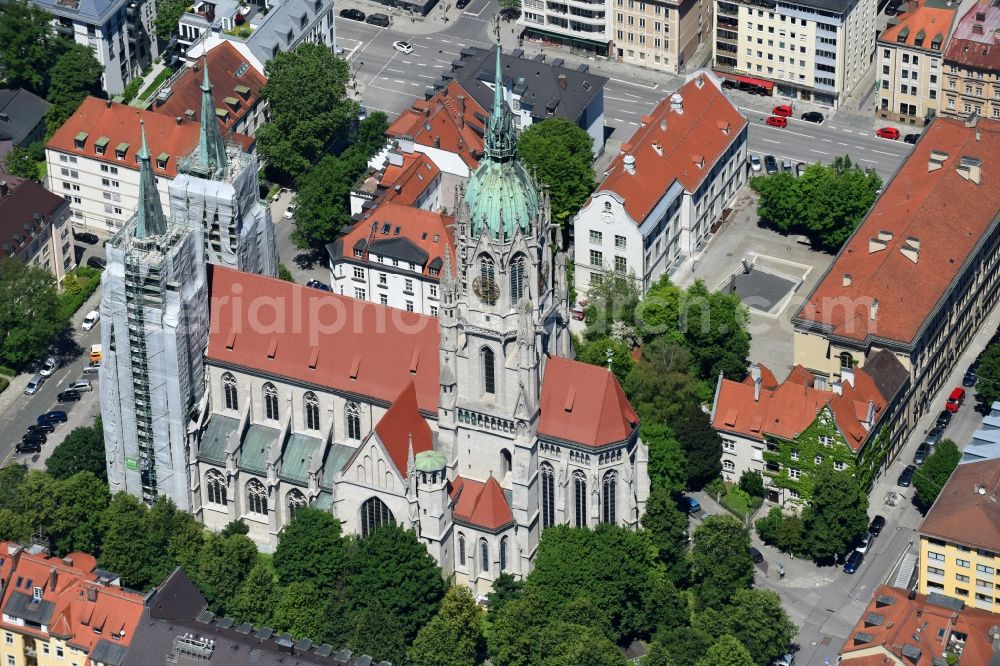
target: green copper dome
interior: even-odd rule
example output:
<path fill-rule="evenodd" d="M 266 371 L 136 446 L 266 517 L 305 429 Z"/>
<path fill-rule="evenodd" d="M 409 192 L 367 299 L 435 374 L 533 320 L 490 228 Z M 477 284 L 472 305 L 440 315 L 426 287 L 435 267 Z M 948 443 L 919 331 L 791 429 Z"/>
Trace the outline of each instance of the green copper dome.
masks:
<path fill-rule="evenodd" d="M 465 202 L 469 211 L 473 235 L 479 235 L 486 227 L 493 238 L 511 238 L 518 229 L 527 232 L 533 219 L 538 215 L 540 208 L 538 193 L 533 180 L 516 157 L 516 136 L 510 111 L 505 101 L 501 66 L 500 49 L 497 45 L 494 103 L 484 132 L 485 156 L 471 176 L 465 191 Z"/>
<path fill-rule="evenodd" d="M 439 451 L 432 450 L 430 451 L 423 451 L 415 455 L 415 467 L 417 471 L 428 472 L 434 472 L 442 470 L 447 466 L 447 460 L 444 454 Z"/>

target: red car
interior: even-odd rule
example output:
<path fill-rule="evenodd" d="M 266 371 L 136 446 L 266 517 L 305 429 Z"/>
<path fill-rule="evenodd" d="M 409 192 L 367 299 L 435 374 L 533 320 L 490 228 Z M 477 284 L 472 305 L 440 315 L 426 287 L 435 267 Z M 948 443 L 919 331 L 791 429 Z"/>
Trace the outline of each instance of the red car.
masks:
<path fill-rule="evenodd" d="M 776 116 L 783 117 L 790 117 L 793 113 L 792 107 L 789 105 L 780 105 L 776 106 L 772 109 L 772 114 Z"/>
<path fill-rule="evenodd" d="M 898 129 L 891 127 L 885 127 L 877 130 L 876 135 L 877 137 L 895 140 L 898 140 L 900 136 L 900 133 Z"/>
<path fill-rule="evenodd" d="M 785 128 L 787 125 L 787 118 L 779 116 L 771 116 L 766 119 L 766 124 L 774 127 Z"/>
<path fill-rule="evenodd" d="M 957 413 L 964 402 L 966 395 L 964 388 L 956 387 L 951 393 L 946 403 L 946 411 L 953 413 Z"/>

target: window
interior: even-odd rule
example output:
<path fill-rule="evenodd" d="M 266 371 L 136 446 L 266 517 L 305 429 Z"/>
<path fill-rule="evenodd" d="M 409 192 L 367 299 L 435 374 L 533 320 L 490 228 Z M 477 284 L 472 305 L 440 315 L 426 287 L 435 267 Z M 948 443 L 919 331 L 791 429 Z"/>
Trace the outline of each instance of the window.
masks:
<path fill-rule="evenodd" d="M 798 480 L 801 474 L 800 470 L 793 468 L 789 468 L 788 471 L 790 479 Z"/>
<path fill-rule="evenodd" d="M 227 506 L 227 492 L 226 481 L 221 472 L 214 469 L 207 471 L 206 478 L 207 497 L 209 503 L 215 504 L 223 506 Z"/>
<path fill-rule="evenodd" d="M 619 235 L 615 235 L 615 248 L 623 250 L 626 249 L 626 237 Z"/>
<path fill-rule="evenodd" d="M 14 643 L 14 639 L 13 634 L 9 632 L 5 632 L 5 643 L 9 645 L 13 645 Z"/>
<path fill-rule="evenodd" d="M 553 525 L 555 516 L 554 505 L 554 471 L 552 467 L 549 463 L 541 463 L 542 525 L 543 529 Z"/>
<path fill-rule="evenodd" d="M 929 560 L 938 561 L 944 562 L 945 558 L 943 554 L 931 551 L 928 551 L 927 555 Z"/>
<path fill-rule="evenodd" d="M 735 452 L 736 448 L 736 441 L 729 439 L 723 439 L 723 450 L 727 452 Z"/>
<path fill-rule="evenodd" d="M 525 275 L 526 271 L 525 264 L 525 260 L 523 256 L 518 256 L 511 262 L 510 292 L 511 304 L 517 304 L 525 296 Z"/>
<path fill-rule="evenodd" d="M 620 256 L 615 256 L 615 272 L 621 274 L 625 274 L 627 271 L 627 261 L 626 257 Z"/>
<path fill-rule="evenodd" d="M 833 440 L 832 436 L 823 435 L 819 437 L 819 443 L 823 446 L 828 448 L 832 446 Z"/>
<path fill-rule="evenodd" d="M 943 569 L 931 566 L 928 566 L 926 570 L 928 574 L 932 575 L 936 575 L 943 576 L 945 572 Z"/>
<path fill-rule="evenodd" d="M 574 492 L 574 505 L 575 509 L 574 520 L 575 527 L 583 527 L 587 526 L 587 497 L 586 480 L 582 471 L 576 471 L 573 476 Z"/>
<path fill-rule="evenodd" d="M 617 471 L 609 471 L 604 476 L 602 482 L 602 522 L 616 524 L 617 476 Z"/>
<path fill-rule="evenodd" d="M 235 377 L 230 373 L 226 372 L 222 377 L 225 403 L 226 409 L 234 410 L 238 410 L 238 396 Z"/>
<path fill-rule="evenodd" d="M 364 269 L 360 267 L 353 267 L 353 275 L 355 279 L 363 280 L 365 276 L 364 273 Z"/>
<path fill-rule="evenodd" d="M 366 290 L 362 288 L 357 288 L 356 286 L 355 290 L 355 298 L 358 300 L 366 300 Z"/>
<path fill-rule="evenodd" d="M 722 461 L 722 466 L 724 471 L 731 472 L 735 472 L 735 463 L 731 460 L 727 460 Z"/>
<path fill-rule="evenodd" d="M 299 490 L 293 489 L 288 494 L 286 498 L 287 514 L 287 518 L 290 522 L 293 519 L 295 514 L 298 509 L 306 505 L 306 498 Z"/>
<path fill-rule="evenodd" d="M 317 396 L 311 392 L 307 392 L 304 397 L 304 406 L 305 412 L 306 428 L 310 430 L 319 430 L 319 402 Z"/>
<path fill-rule="evenodd" d="M 963 568 L 969 568 L 969 561 L 967 560 L 960 559 L 956 559 L 956 565 Z"/>
<path fill-rule="evenodd" d="M 379 527 L 384 524 L 395 522 L 394 516 L 387 506 L 378 497 L 372 497 L 364 502 L 361 507 L 362 536 L 367 536 L 373 533 Z"/>
<path fill-rule="evenodd" d="M 64 649 L 62 645 L 57 644 L 55 647 L 55 656 L 60 659 L 64 657 Z"/>
<path fill-rule="evenodd" d="M 994 568 L 981 564 L 977 564 L 977 571 L 983 573 L 990 575 L 994 575 Z"/>
<path fill-rule="evenodd" d="M 266 419 L 275 420 L 279 419 L 278 404 L 278 397 L 276 389 L 272 383 L 265 383 L 262 389 L 263 398 L 265 409 Z"/>
<path fill-rule="evenodd" d="M 841 461 L 835 461 L 834 464 L 834 469 L 837 471 L 843 471 L 846 467 L 846 463 L 845 463 Z"/>
<path fill-rule="evenodd" d="M 438 297 L 438 285 L 434 284 L 428 285 L 429 289 L 429 297 L 436 298 Z"/>
<path fill-rule="evenodd" d="M 589 230 L 589 238 L 591 243 L 600 245 L 603 241 L 603 235 L 601 231 Z"/>
<path fill-rule="evenodd" d="M 495 265 L 492 258 L 484 256 L 480 260 L 480 286 L 478 295 L 483 302 L 488 305 L 495 305 L 498 295 L 495 286 Z"/>
<path fill-rule="evenodd" d="M 496 390 L 495 381 L 495 356 L 493 351 L 488 347 L 483 347 L 480 353 L 482 365 L 483 387 L 483 392 L 487 394 L 495 394 Z"/>
<path fill-rule="evenodd" d="M 599 251 L 595 250 L 589 250 L 590 266 L 603 267 L 603 253 Z"/>
<path fill-rule="evenodd" d="M 480 539 L 480 567 L 482 572 L 489 573 L 490 567 L 489 550 L 487 541 L 484 539 Z"/>
<path fill-rule="evenodd" d="M 382 305 L 388 305 L 388 295 L 383 293 L 379 295 L 380 303 Z"/>
<path fill-rule="evenodd" d="M 504 536 L 500 541 L 499 552 L 499 568 L 501 573 L 505 572 L 507 568 L 507 557 L 508 537 Z"/>
<path fill-rule="evenodd" d="M 969 576 L 960 574 L 956 574 L 955 577 L 958 582 L 966 583 L 970 581 Z"/>
<path fill-rule="evenodd" d="M 413 291 L 413 280 L 410 278 L 405 278 L 404 283 L 404 291 L 412 293 Z"/>
<path fill-rule="evenodd" d="M 414 303 L 412 300 L 409 300 L 405 301 L 405 310 L 408 312 L 413 312 L 414 310 Z"/>
<path fill-rule="evenodd" d="M 360 409 L 358 404 L 353 402 L 348 402 L 345 407 L 345 411 L 347 426 L 347 435 L 348 439 L 357 440 L 361 439 L 361 432 Z"/>
<path fill-rule="evenodd" d="M 817 455 L 814 460 L 815 465 L 821 465 L 823 462 L 823 456 L 821 455 Z"/>
<path fill-rule="evenodd" d="M 388 285 L 387 284 L 387 274 L 385 273 L 379 273 L 379 278 L 378 276 L 379 284 L 379 285 L 384 286 Z"/>
<path fill-rule="evenodd" d="M 793 461 L 798 461 L 799 459 L 799 452 L 797 449 L 793 449 L 790 453 L 790 459 Z"/>
<path fill-rule="evenodd" d="M 250 513 L 266 516 L 268 512 L 268 506 L 267 491 L 261 482 L 255 479 L 251 479 L 246 486 L 246 499 L 247 503 L 246 510 Z"/>

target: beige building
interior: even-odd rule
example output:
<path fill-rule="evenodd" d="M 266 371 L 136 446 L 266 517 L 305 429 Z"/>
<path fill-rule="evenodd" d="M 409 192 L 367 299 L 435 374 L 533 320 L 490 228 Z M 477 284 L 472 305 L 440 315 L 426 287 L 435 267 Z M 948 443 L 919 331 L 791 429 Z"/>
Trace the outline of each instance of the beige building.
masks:
<path fill-rule="evenodd" d="M 35 182 L 10 175 L 0 174 L 0 242 L 4 251 L 0 258 L 15 257 L 25 263 L 50 271 L 55 278 L 56 284 L 61 288 L 66 272 L 77 266 L 72 248 L 68 201 L 50 192 Z"/>
<path fill-rule="evenodd" d="M 712 0 L 649 1 L 629 0 L 614 0 L 614 9 L 612 16 L 613 53 L 619 61 L 640 66 L 677 73 L 697 49 L 711 28 Z"/>
<path fill-rule="evenodd" d="M 983 118 L 1000 119 L 1000 6 L 980 1 L 959 22 L 945 53 L 944 62 L 945 89 L 943 94 L 945 102 L 940 111 L 942 115 L 963 118 L 974 112 Z"/>
<path fill-rule="evenodd" d="M 800 0 L 778 3 L 767 0 L 715 0 L 715 35 L 712 48 L 715 68 L 723 72 L 759 78 L 772 82 L 779 95 L 835 106 L 860 83 L 871 62 L 874 45 L 876 0 Z"/>
<path fill-rule="evenodd" d="M 956 9 L 945 0 L 921 0 L 879 36 L 876 52 L 876 66 L 880 68 L 876 75 L 879 85 L 879 103 L 876 114 L 880 118 L 921 126 L 938 113 L 940 107 L 942 70 L 944 53 Z"/>

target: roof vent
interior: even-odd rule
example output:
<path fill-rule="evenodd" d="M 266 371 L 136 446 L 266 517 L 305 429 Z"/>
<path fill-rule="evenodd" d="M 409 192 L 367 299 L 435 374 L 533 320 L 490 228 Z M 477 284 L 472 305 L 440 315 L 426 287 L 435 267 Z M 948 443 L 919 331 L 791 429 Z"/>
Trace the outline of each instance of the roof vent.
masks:
<path fill-rule="evenodd" d="M 932 150 L 930 155 L 928 167 L 928 172 L 932 172 L 942 168 L 943 164 L 949 157 L 948 153 L 937 150 Z"/>
<path fill-rule="evenodd" d="M 679 114 L 683 114 L 683 100 L 682 96 L 678 93 L 674 93 L 670 98 L 670 102 L 671 110 Z"/>
<path fill-rule="evenodd" d="M 869 254 L 876 253 L 883 250 L 887 248 L 887 243 L 884 239 L 880 238 L 870 238 L 869 243 Z"/>
<path fill-rule="evenodd" d="M 195 116 L 195 111 L 192 109 L 188 109 L 184 112 L 184 116 L 190 120 L 193 120 Z"/>
<path fill-rule="evenodd" d="M 870 305 L 870 321 L 876 321 L 879 306 L 879 302 L 877 298 L 873 299 Z"/>
<path fill-rule="evenodd" d="M 662 145 L 658 142 L 653 142 L 652 145 L 653 150 L 660 156 L 664 155 L 663 154 L 663 150 Z"/>
<path fill-rule="evenodd" d="M 842 286 L 847 287 L 851 286 L 852 282 L 852 276 L 850 273 L 846 273 L 843 275 Z"/>
<path fill-rule="evenodd" d="M 878 239 L 887 242 L 893 238 L 893 232 L 885 230 L 880 230 L 878 233 Z"/>
<path fill-rule="evenodd" d="M 956 167 L 956 171 L 960 177 L 977 185 L 981 183 L 982 162 L 980 159 L 967 156 L 960 157 L 959 165 Z"/>
<path fill-rule="evenodd" d="M 635 157 L 631 154 L 627 154 L 623 159 L 623 164 L 626 172 L 630 174 L 635 174 Z"/>
<path fill-rule="evenodd" d="M 920 249 L 920 240 L 914 237 L 908 237 L 905 244 L 900 247 L 901 253 L 912 262 L 916 264 L 918 261 Z"/>
<path fill-rule="evenodd" d="M 660 127 L 661 131 L 666 131 L 667 129 L 667 122 L 666 118 L 663 118 L 660 123 Z"/>

